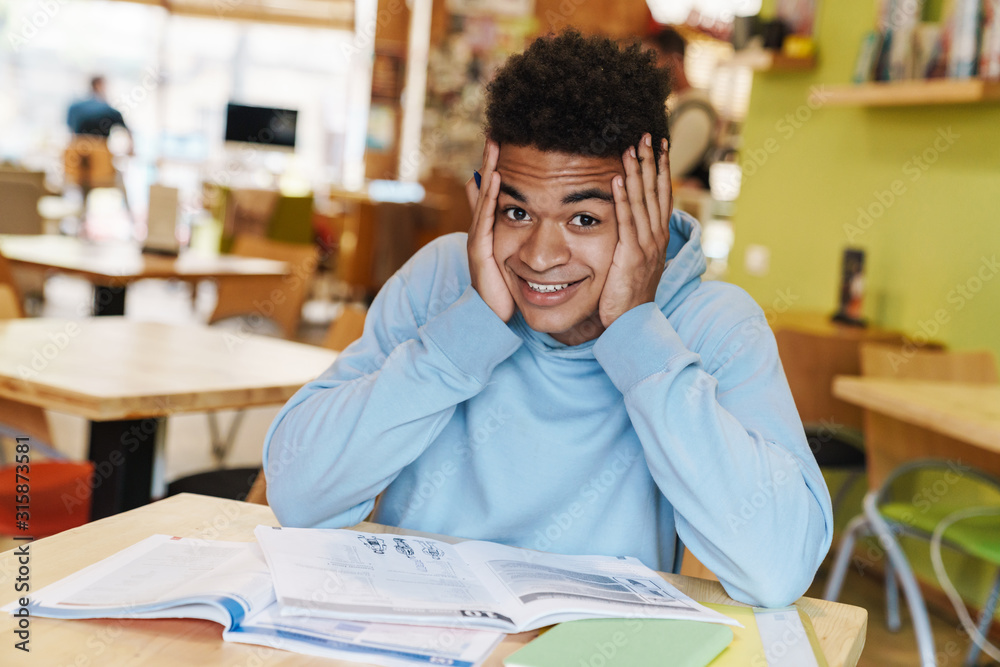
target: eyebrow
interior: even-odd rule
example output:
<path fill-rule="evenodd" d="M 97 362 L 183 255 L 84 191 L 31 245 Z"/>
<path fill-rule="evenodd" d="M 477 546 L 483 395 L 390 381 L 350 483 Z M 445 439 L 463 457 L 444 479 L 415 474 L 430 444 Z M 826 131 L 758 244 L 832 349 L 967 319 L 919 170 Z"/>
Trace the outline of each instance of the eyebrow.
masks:
<path fill-rule="evenodd" d="M 521 203 L 527 203 L 527 199 L 521 192 L 511 185 L 501 182 L 500 191 L 510 196 Z"/>
<path fill-rule="evenodd" d="M 563 204 L 572 204 L 591 199 L 598 199 L 609 203 L 613 203 L 613 197 L 611 193 L 605 190 L 595 187 L 571 193 L 565 196 L 562 200 Z"/>
<path fill-rule="evenodd" d="M 591 199 L 598 199 L 609 203 L 613 203 L 613 197 L 611 193 L 600 188 L 594 187 L 570 193 L 563 197 L 562 202 L 565 205 L 572 204 Z M 500 191 L 510 196 L 521 203 L 527 203 L 527 197 L 512 185 L 501 183 L 500 187 Z"/>

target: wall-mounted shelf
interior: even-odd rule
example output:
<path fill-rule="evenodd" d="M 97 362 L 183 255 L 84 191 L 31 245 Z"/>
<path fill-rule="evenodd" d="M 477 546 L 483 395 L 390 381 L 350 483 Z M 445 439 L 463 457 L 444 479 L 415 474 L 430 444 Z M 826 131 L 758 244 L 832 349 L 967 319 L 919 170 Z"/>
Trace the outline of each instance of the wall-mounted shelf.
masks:
<path fill-rule="evenodd" d="M 986 81 L 973 79 L 961 80 L 936 79 L 892 82 L 879 82 L 854 85 L 822 86 L 810 93 L 810 100 L 813 104 L 836 106 L 912 106 L 983 103 L 1000 101 L 1000 82 Z"/>
<path fill-rule="evenodd" d="M 795 57 L 786 55 L 778 50 L 749 49 L 735 52 L 732 64 L 748 67 L 755 71 L 764 72 L 805 71 L 815 69 L 816 65 L 816 59 L 815 55 L 804 57 Z"/>

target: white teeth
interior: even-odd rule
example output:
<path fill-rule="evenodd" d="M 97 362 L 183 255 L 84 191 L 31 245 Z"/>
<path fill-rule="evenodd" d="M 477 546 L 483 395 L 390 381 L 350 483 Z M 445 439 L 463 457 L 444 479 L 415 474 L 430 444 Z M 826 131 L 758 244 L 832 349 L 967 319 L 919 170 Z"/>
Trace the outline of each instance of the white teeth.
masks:
<path fill-rule="evenodd" d="M 571 283 L 560 284 L 556 285 L 541 284 L 533 283 L 529 281 L 526 281 L 530 288 L 534 291 L 542 293 L 550 293 L 558 291 L 568 287 Z"/>

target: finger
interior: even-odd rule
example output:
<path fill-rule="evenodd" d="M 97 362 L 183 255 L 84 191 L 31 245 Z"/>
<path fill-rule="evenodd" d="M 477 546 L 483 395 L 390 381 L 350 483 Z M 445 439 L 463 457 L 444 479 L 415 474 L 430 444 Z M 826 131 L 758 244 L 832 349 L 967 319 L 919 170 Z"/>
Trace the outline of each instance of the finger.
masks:
<path fill-rule="evenodd" d="M 657 169 L 655 156 L 652 146 L 652 139 L 650 134 L 646 132 L 643 136 L 638 149 L 641 160 L 639 165 L 643 183 L 643 191 L 647 217 L 650 227 L 650 234 L 657 247 L 662 247 L 664 240 L 660 217 L 659 201 L 657 191 Z"/>
<path fill-rule="evenodd" d="M 644 199 L 644 189 L 635 147 L 630 147 L 623 158 L 626 174 L 625 185 L 631 209 L 631 216 L 634 225 L 636 238 L 641 247 L 649 247 L 653 242 L 648 213 Z"/>
<path fill-rule="evenodd" d="M 465 185 L 465 190 L 469 206 L 470 213 L 474 214 L 479 196 L 479 186 L 476 186 L 475 177 L 470 177 L 470 178 Z"/>
<path fill-rule="evenodd" d="M 666 239 L 669 240 L 669 225 L 672 212 L 672 185 L 669 158 L 669 145 L 666 138 L 663 138 L 661 144 L 661 156 L 660 154 L 657 190 L 659 200 L 660 216 L 661 223 Z"/>
<path fill-rule="evenodd" d="M 498 145 L 491 140 L 487 142 L 485 158 L 482 168 L 481 177 L 483 184 L 488 184 L 492 178 L 492 174 L 496 171 L 499 151 Z M 480 191 L 482 192 L 487 189 L 481 186 Z"/>
<path fill-rule="evenodd" d="M 482 183 L 487 184 L 491 183 L 492 175 L 495 170 L 498 152 L 498 147 L 496 143 L 488 139 L 484 151 L 484 159 L 481 176 Z M 479 231 L 481 216 L 483 208 L 486 203 L 489 199 L 488 192 L 489 188 L 480 186 L 477 193 L 476 205 L 473 210 L 473 228 L 469 234 L 473 234 Z"/>
<path fill-rule="evenodd" d="M 491 238 L 495 222 L 495 218 L 501 178 L 499 173 L 495 171 L 491 173 L 491 178 L 486 189 L 486 194 L 480 222 L 481 230 L 480 234 L 482 238 Z"/>
<path fill-rule="evenodd" d="M 500 177 L 499 173 L 493 172 L 489 181 L 483 183 L 480 193 L 480 208 L 477 216 L 475 233 L 472 238 L 474 242 L 483 244 L 488 247 L 488 251 L 492 253 L 492 234 L 495 221 L 497 198 L 499 193 Z"/>
<path fill-rule="evenodd" d="M 636 232 L 636 226 L 632 214 L 632 208 L 624 181 L 621 176 L 615 176 L 612 181 L 612 190 L 618 227 L 618 243 L 633 247 L 638 246 L 638 240 Z"/>

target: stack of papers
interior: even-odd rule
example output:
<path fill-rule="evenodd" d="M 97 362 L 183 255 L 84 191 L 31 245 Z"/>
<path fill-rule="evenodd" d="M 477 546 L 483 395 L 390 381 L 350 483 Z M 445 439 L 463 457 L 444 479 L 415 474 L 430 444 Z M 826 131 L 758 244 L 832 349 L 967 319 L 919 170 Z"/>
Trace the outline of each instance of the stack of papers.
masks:
<path fill-rule="evenodd" d="M 443 664 L 472 667 L 486 658 L 506 632 L 518 632 L 570 620 L 590 618 L 637 618 L 684 619 L 739 626 L 731 618 L 694 602 L 634 558 L 546 554 L 487 542 L 469 542 L 453 545 L 428 538 L 338 530 L 260 527 L 255 532 L 258 543 L 223 542 L 156 535 L 38 591 L 32 599 L 31 614 L 56 618 L 200 618 L 223 625 L 223 640 L 268 646 L 301 653 L 387 665 Z"/>

